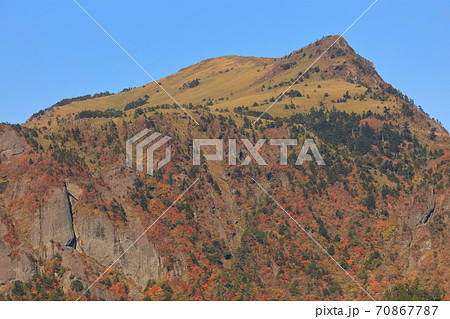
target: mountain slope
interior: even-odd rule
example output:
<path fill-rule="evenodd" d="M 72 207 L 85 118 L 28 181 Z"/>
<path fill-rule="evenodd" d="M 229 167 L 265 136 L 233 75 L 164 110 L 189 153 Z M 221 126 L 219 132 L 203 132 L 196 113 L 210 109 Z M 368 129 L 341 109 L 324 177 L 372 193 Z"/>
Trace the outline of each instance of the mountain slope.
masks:
<path fill-rule="evenodd" d="M 209 59 L 184 69 L 159 81 L 166 90 L 181 104 L 208 104 L 212 109 L 219 108 L 232 109 L 237 106 L 252 107 L 255 102 L 260 104 L 252 109 L 256 111 L 263 111 L 271 104 L 269 100 L 273 97 L 277 98 L 302 73 L 336 40 L 337 36 L 332 35 L 279 59 L 231 56 Z M 285 115 L 292 114 L 292 111 L 284 112 L 284 104 L 290 104 L 291 100 L 304 109 L 323 103 L 325 107 L 359 111 L 367 110 L 374 106 L 374 101 L 379 101 L 377 106 L 391 106 L 395 104 L 390 90 L 391 86 L 384 82 L 376 72 L 371 63 L 357 55 L 344 39 L 340 39 L 305 75 L 291 90 L 299 90 L 303 97 L 286 98 L 272 109 L 272 113 Z M 126 104 L 148 95 L 147 107 L 174 103 L 155 83 L 150 83 L 139 88 L 122 93 L 74 103 L 52 109 L 52 117 L 69 113 L 75 114 L 84 110 L 103 110 L 110 109 L 123 110 Z M 358 99 L 344 104 L 336 102 L 347 89 L 352 96 L 358 95 Z M 363 95 L 367 89 L 383 91 L 371 94 L 360 100 L 359 95 Z M 324 98 L 324 93 L 328 93 L 328 98 Z M 191 83 L 197 79 L 199 83 Z"/>
<path fill-rule="evenodd" d="M 324 38 L 283 58 L 223 57 L 203 61 L 160 80 L 161 85 L 199 121 L 199 127 L 154 83 L 116 94 L 104 94 L 63 101 L 35 115 L 22 126 L 0 126 L 0 209 L 2 221 L 0 230 L 1 290 L 3 298 L 22 299 L 77 299 L 86 288 L 95 283 L 83 299 L 216 300 L 364 300 L 369 298 L 252 180 L 259 182 L 317 241 L 330 255 L 376 299 L 445 299 L 450 289 L 449 259 L 446 252 L 449 231 L 450 147 L 448 133 L 406 97 L 381 79 L 371 63 L 361 57 L 342 39 L 312 67 L 296 85 L 292 83 L 337 37 Z M 225 149 L 230 138 L 243 139 L 297 138 L 300 144 L 289 149 L 288 166 L 279 165 L 279 151 L 266 143 L 261 151 L 268 165 L 229 166 L 226 162 L 203 161 L 201 166 L 192 166 L 192 138 L 220 138 L 225 139 Z M 151 176 L 125 167 L 125 140 L 147 127 L 172 137 L 172 161 Z M 323 167 L 312 163 L 293 165 L 305 138 L 314 138 L 327 165 Z M 172 202 L 198 178 L 198 182 L 96 283 L 97 277 L 149 227 Z M 292 88 L 257 124 L 249 124 L 292 84 Z M 238 164 L 249 153 L 239 142 Z"/>

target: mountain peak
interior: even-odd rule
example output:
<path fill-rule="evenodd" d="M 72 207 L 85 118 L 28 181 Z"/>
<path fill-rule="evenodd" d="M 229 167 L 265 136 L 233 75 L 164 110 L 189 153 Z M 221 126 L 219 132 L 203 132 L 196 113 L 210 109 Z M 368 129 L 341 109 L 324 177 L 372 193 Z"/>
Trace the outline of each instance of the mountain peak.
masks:
<path fill-rule="evenodd" d="M 289 98 L 291 104 L 298 112 L 319 106 L 332 108 L 345 105 L 340 103 L 346 91 L 359 99 L 346 99 L 345 106 L 359 111 L 378 111 L 375 105 L 368 103 L 359 103 L 369 99 L 367 91 L 377 91 L 392 87 L 379 76 L 372 63 L 357 54 L 343 37 L 336 35 L 327 36 L 281 58 L 226 56 L 207 59 L 183 69 L 158 81 L 167 92 L 181 104 L 204 106 L 217 110 L 221 109 L 231 111 L 238 107 L 251 108 L 255 112 L 262 112 L 287 88 L 296 91 L 295 95 Z M 142 86 L 116 94 L 102 94 L 88 95 L 86 99 L 67 99 L 62 103 L 56 103 L 48 112 L 40 112 L 27 122 L 27 126 L 45 126 L 53 118 L 69 116 L 76 117 L 82 112 L 85 117 L 91 111 L 109 112 L 96 114 L 96 118 L 101 114 L 110 115 L 109 109 L 122 112 L 129 112 L 135 108 L 154 107 L 173 104 L 172 100 L 156 83 L 152 82 Z M 270 110 L 279 116 L 292 114 L 292 108 L 286 106 L 288 96 L 283 101 Z M 390 94 L 396 91 L 392 89 Z"/>
<path fill-rule="evenodd" d="M 281 60 L 289 60 L 291 64 L 306 64 L 311 67 L 320 66 L 327 74 L 323 75 L 323 79 L 327 79 L 339 77 L 344 79 L 345 81 L 359 84 L 371 89 L 376 89 L 391 86 L 383 81 L 375 69 L 374 64 L 359 55 L 355 51 L 343 37 L 339 35 L 330 35 L 322 38 L 312 43 L 281 58 Z"/>
<path fill-rule="evenodd" d="M 0 126 L 0 257 L 0 299 L 76 299 L 85 288 L 89 288 L 89 299 L 214 300 L 341 300 L 366 298 L 365 294 L 357 295 L 347 272 L 340 271 L 328 257 L 344 266 L 377 299 L 443 299 L 450 280 L 448 249 L 450 198 L 450 136 L 414 107 L 412 102 L 381 79 L 370 62 L 356 54 L 344 39 L 330 35 L 282 58 L 265 58 L 228 56 L 205 60 L 158 81 L 198 122 L 198 127 L 155 82 L 114 94 L 107 92 L 63 100 L 47 111 L 37 113 L 26 125 Z M 235 154 L 234 165 L 227 159 L 212 161 L 202 156 L 200 165 L 194 165 L 193 139 L 216 138 L 225 143 L 230 155 L 233 138 Z M 307 160 L 298 165 L 305 141 L 311 139 L 324 159 L 326 167 Z M 302 222 L 320 248 L 306 238 L 297 225 L 284 217 L 283 210 Z M 159 134 L 170 138 L 170 142 L 150 153 L 150 140 Z M 154 175 L 146 175 L 136 163 L 151 165 L 148 155 L 159 161 Z M 254 153 L 243 141 L 250 139 L 267 165 L 258 165 Z M 291 139 L 286 157 L 274 139 Z M 108 266 L 117 253 L 126 251 L 121 257 L 116 268 Z M 284 205 L 281 211 L 268 195 L 272 193 Z M 167 209 L 177 193 L 181 202 Z M 160 167 L 162 158 L 170 158 L 169 163 Z M 203 148 L 202 154 L 212 154 L 213 149 Z M 436 276 L 436 265 L 441 265 L 440 277 Z M 324 246 L 328 255 L 319 253 Z M 280 157 L 288 158 L 282 166 Z"/>
<path fill-rule="evenodd" d="M 339 35 L 328 35 L 330 36 L 325 36 L 318 40 L 304 47 L 293 52 L 285 57 L 293 55 L 303 54 L 306 51 L 311 50 L 315 53 L 312 55 L 318 56 L 325 51 L 335 51 L 338 49 L 343 50 L 346 52 L 351 52 L 355 53 L 353 49 L 343 37 Z"/>

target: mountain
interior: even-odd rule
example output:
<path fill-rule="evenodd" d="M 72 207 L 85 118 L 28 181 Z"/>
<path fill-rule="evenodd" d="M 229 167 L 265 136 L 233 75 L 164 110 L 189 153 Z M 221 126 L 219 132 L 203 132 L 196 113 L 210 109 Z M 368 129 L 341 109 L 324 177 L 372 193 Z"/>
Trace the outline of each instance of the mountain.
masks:
<path fill-rule="evenodd" d="M 440 300 L 449 298 L 450 260 L 446 252 L 450 221 L 450 138 L 448 132 L 412 101 L 381 78 L 372 63 L 359 56 L 342 37 L 325 55 L 320 56 L 338 37 L 330 35 L 282 58 L 227 56 L 205 60 L 157 81 L 193 117 L 195 122 L 155 82 L 114 94 L 106 92 L 63 100 L 35 114 L 23 125 L 0 124 L 0 298 L 18 300 L 121 300 L 366 300 L 372 297 L 378 300 Z M 170 136 L 172 160 L 151 176 L 125 165 L 126 141 L 145 128 Z M 223 139 L 227 156 L 231 138 L 238 141 L 237 165 L 229 165 L 227 157 L 222 161 L 208 161 L 203 158 L 200 166 L 193 165 L 193 139 Z M 267 143 L 260 150 L 268 165 L 240 165 L 249 152 L 241 141 L 248 138 L 253 144 L 262 139 L 298 139 L 298 146 L 289 146 L 288 165 L 280 165 L 280 151 Z M 305 139 L 314 139 L 326 166 L 311 162 L 294 165 Z M 167 209 L 193 183 L 181 199 Z M 164 152 L 159 150 L 156 156 L 162 159 Z"/>

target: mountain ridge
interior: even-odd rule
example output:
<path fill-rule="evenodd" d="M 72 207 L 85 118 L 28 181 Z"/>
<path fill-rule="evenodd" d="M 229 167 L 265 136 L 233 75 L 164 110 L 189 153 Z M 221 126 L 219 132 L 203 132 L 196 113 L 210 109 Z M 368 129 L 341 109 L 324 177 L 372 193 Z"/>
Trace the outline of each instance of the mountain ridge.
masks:
<path fill-rule="evenodd" d="M 371 90 L 382 90 L 384 94 L 390 95 L 397 101 L 392 101 L 391 106 L 398 107 L 405 102 L 415 107 L 409 99 L 390 85 L 382 80 L 371 62 L 358 55 L 344 38 L 335 35 L 325 37 L 301 49 L 279 58 L 232 56 L 225 56 L 206 59 L 185 68 L 158 81 L 181 105 L 196 104 L 211 104 L 212 100 L 216 108 L 225 108 L 229 110 L 237 106 L 250 107 L 258 102 L 258 107 L 251 108 L 257 112 L 263 112 L 270 104 L 269 100 L 276 97 L 283 92 L 285 87 L 292 82 L 311 65 L 313 61 L 333 43 L 339 39 L 327 53 L 310 69 L 314 69 L 324 64 L 332 66 L 321 72 L 321 80 L 330 81 L 332 87 L 339 87 L 340 92 L 356 88 L 347 84 L 354 83 Z M 123 110 L 128 103 L 138 100 L 145 96 L 150 96 L 144 105 L 151 106 L 174 103 L 170 97 L 153 82 L 149 82 L 143 86 L 115 94 L 68 104 L 53 110 L 55 106 L 50 107 L 46 112 L 52 111 L 52 117 L 63 116 L 69 113 L 73 116 L 84 110 L 105 110 L 110 109 Z M 41 111 L 26 122 L 25 126 L 32 127 L 37 124 L 41 126 L 45 125 L 45 120 L 40 123 L 35 120 L 45 114 Z M 270 83 L 281 84 L 280 90 L 275 89 L 271 95 L 267 94 L 267 90 L 261 89 L 262 85 L 270 87 Z M 311 103 L 305 103 L 302 112 L 324 101 L 318 97 L 313 97 Z M 198 87 L 186 88 L 188 83 L 196 79 L 200 79 Z M 247 68 L 244 73 L 245 79 L 236 83 L 231 79 L 242 76 L 242 68 Z M 263 68 L 267 70 L 263 76 L 248 74 L 256 70 L 258 74 Z M 381 112 L 363 105 L 364 111 Z M 361 112 L 361 108 L 356 106 L 347 111 Z M 200 87 L 205 85 L 205 81 L 213 83 L 199 91 Z M 228 78 L 216 79 L 226 73 L 230 73 Z M 283 115 L 289 116 L 293 111 L 285 112 L 278 110 Z M 291 88 L 299 88 L 303 78 Z M 301 65 L 296 63 L 306 56 L 308 61 L 303 61 Z M 327 107 L 339 107 L 337 103 L 331 103 Z M 293 67 L 289 66 L 287 70 L 282 70 L 290 63 L 295 63 Z M 274 109 L 281 108 L 282 103 L 278 102 Z M 447 131 L 439 124 L 439 130 Z M 360 94 L 364 94 L 363 90 L 356 90 Z M 251 63 L 251 67 L 246 67 L 246 63 Z M 210 96 L 209 92 L 215 92 L 214 96 Z M 243 59 L 245 63 L 236 63 Z M 304 75 L 309 77 L 312 71 Z M 200 92 L 193 95 L 191 91 Z M 232 75 L 230 71 L 238 71 Z M 215 91 L 220 87 L 220 93 Z M 334 82 L 337 77 L 338 81 Z"/>
<path fill-rule="evenodd" d="M 170 82 L 175 78 L 180 78 L 185 83 L 196 78 L 203 78 L 206 72 L 215 75 L 227 73 L 236 65 L 240 70 L 244 67 L 246 63 L 252 63 L 251 68 L 259 68 L 263 67 L 271 62 L 262 78 L 258 77 L 256 82 L 246 85 L 252 87 L 257 84 L 264 84 L 264 81 L 273 81 L 273 78 L 283 71 L 282 66 L 286 66 L 288 61 L 297 63 L 301 59 L 306 57 L 306 50 L 309 54 L 303 66 L 294 66 L 293 69 L 304 70 L 333 42 L 339 37 L 337 36 L 328 36 L 288 55 L 278 58 L 253 57 L 237 56 L 225 56 L 214 58 L 205 59 L 193 65 L 181 69 L 177 72 L 157 81 L 160 82 Z M 376 79 L 371 82 L 378 82 L 385 84 L 376 72 L 372 64 L 358 55 L 354 51 L 343 38 L 340 38 L 333 47 L 323 58 L 325 60 L 330 60 L 328 55 L 333 56 L 337 51 L 338 59 L 348 53 L 352 54 L 351 58 L 360 61 L 359 65 L 366 65 L 371 67 L 371 75 Z M 178 92 L 182 87 L 181 83 L 174 88 L 170 84 L 168 90 L 170 94 L 176 97 Z M 142 89 L 141 93 L 151 93 L 150 90 L 142 90 L 144 88 L 151 86 L 158 89 L 155 83 L 151 82 L 133 90 Z M 174 103 L 162 92 L 157 92 L 164 96 L 163 101 Z M 115 94 L 116 95 L 124 94 L 133 95 L 132 89 L 126 92 Z M 153 105 L 158 102 L 148 102 Z M 75 102 L 81 105 L 82 102 Z M 179 103 L 185 103 L 187 101 L 183 101 Z M 298 56 L 303 53 L 302 57 Z"/>
<path fill-rule="evenodd" d="M 126 250 L 197 177 L 199 182 L 147 232 L 82 298 L 88 300 L 365 300 L 369 297 L 307 237 L 251 179 L 258 181 L 331 256 L 377 300 L 448 300 L 450 288 L 449 258 L 446 250 L 450 225 L 450 138 L 445 130 L 407 97 L 382 80 L 371 63 L 360 56 L 341 38 L 296 85 L 295 80 L 338 36 L 330 36 L 281 58 L 247 58 L 223 57 L 205 60 L 162 79 L 161 83 L 198 120 L 198 126 L 153 83 L 117 94 L 79 100 L 39 112 L 23 125 L 0 124 L 0 298 L 18 300 L 76 300 L 121 253 Z M 289 149 L 288 166 L 279 165 L 280 152 L 266 143 L 261 149 L 268 165 L 227 165 L 227 161 L 203 161 L 199 166 L 192 165 L 192 142 L 194 138 L 248 139 L 254 144 L 258 139 L 296 138 L 300 144 Z M 172 161 L 151 176 L 125 166 L 125 141 L 145 128 L 171 137 Z M 303 140 L 313 138 L 327 165 L 322 167 L 314 164 L 294 165 Z M 261 120 L 251 124 L 291 84 L 291 89 Z M 238 164 L 249 154 L 243 145 L 238 144 Z"/>

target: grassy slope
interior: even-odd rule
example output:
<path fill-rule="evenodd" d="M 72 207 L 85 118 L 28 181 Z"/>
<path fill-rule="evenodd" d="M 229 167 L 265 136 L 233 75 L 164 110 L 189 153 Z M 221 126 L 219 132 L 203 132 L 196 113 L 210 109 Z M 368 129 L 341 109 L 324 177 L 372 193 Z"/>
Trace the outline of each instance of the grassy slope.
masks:
<path fill-rule="evenodd" d="M 279 59 L 235 56 L 227 56 L 205 60 L 184 69 L 159 81 L 166 91 L 181 104 L 205 104 L 211 99 L 215 105 L 210 107 L 213 112 L 223 109 L 233 110 L 237 106 L 244 106 L 256 111 L 264 111 L 272 104 L 269 100 L 276 97 L 287 89 L 289 85 L 279 86 L 269 91 L 268 87 L 297 78 L 299 73 L 305 71 L 328 46 L 335 37 L 330 37 L 319 41 L 289 55 Z M 344 66 L 347 73 L 351 72 L 358 74 L 357 68 L 351 61 L 356 55 L 352 49 L 347 46 L 346 41 L 342 39 L 336 44 L 348 51 L 347 56 L 337 56 L 332 59 L 329 51 L 313 66 L 321 68 L 319 73 L 310 72 L 310 77 L 302 82 L 296 83 L 291 89 L 301 91 L 303 97 L 293 99 L 286 97 L 271 108 L 269 113 L 274 116 L 288 116 L 294 113 L 316 107 L 322 102 L 324 107 L 360 113 L 369 109 L 375 112 L 382 112 L 384 106 L 396 106 L 395 98 L 391 97 L 386 101 L 382 102 L 368 97 L 363 101 L 350 99 L 345 103 L 333 103 L 332 100 L 340 99 L 347 90 L 352 97 L 356 94 L 362 94 L 366 91 L 365 87 L 346 81 L 341 74 L 334 73 L 335 67 Z M 127 92 L 89 100 L 76 102 L 60 107 L 54 107 L 39 119 L 33 119 L 26 123 L 31 126 L 41 126 L 48 125 L 48 119 L 79 113 L 84 110 L 101 110 L 112 109 L 123 110 L 126 104 L 146 95 L 150 96 L 147 106 L 153 106 L 168 103 L 173 105 L 173 100 L 153 82 Z M 182 86 L 195 79 L 200 79 L 200 85 L 193 88 L 186 88 Z M 284 70 L 280 65 L 295 62 L 289 70 Z M 295 109 L 285 109 L 284 104 L 295 104 Z M 328 93 L 329 97 L 325 98 L 324 93 Z M 256 102 L 259 106 L 251 107 Z M 134 109 L 127 112 L 134 113 Z"/>

